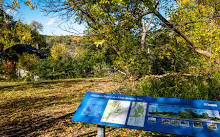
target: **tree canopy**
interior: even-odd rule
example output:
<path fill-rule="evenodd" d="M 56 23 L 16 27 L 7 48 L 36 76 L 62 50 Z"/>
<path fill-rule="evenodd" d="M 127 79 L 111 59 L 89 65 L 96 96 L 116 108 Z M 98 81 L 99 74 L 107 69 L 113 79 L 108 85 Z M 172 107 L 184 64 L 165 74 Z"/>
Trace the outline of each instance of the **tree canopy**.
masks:
<path fill-rule="evenodd" d="M 86 34 L 90 40 L 97 45 L 97 48 L 106 49 L 112 49 L 110 54 L 115 55 L 112 64 L 111 62 L 112 67 L 122 70 L 127 76 L 153 74 L 153 68 L 156 74 L 162 74 L 170 72 L 168 71 L 181 72 L 188 72 L 193 71 L 189 69 L 186 71 L 187 66 L 193 68 L 196 64 L 197 68 L 199 64 L 206 68 L 211 68 L 214 64 L 218 67 L 220 63 L 219 38 L 219 0 L 213 0 L 148 0 L 144 1 L 138 0 L 103 0 L 99 1 L 85 0 L 80 1 L 76 0 L 56 1 L 58 0 L 45 0 L 43 4 L 44 10 L 48 13 L 54 13 L 60 16 L 63 20 L 72 20 L 79 23 L 86 23 L 88 28 Z M 24 3 L 35 9 L 38 4 L 28 0 Z M 41 26 L 35 23 L 31 24 L 32 30 L 40 30 Z M 15 0 L 12 7 L 17 9 L 19 6 L 19 2 Z M 27 39 L 21 38 L 19 39 L 28 41 L 27 36 L 24 37 Z"/>

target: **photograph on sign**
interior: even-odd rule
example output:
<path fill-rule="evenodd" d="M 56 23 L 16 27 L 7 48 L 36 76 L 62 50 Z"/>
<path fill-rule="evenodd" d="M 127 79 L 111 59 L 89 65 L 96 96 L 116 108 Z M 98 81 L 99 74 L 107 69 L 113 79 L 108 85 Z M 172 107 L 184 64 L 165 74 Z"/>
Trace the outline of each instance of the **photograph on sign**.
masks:
<path fill-rule="evenodd" d="M 189 121 L 182 121 L 180 122 L 181 126 L 185 127 L 189 127 Z"/>
<path fill-rule="evenodd" d="M 214 130 L 218 130 L 217 125 L 218 124 L 214 124 L 208 123 L 207 125 L 208 129 Z"/>
<path fill-rule="evenodd" d="M 170 124 L 170 119 L 162 119 L 162 124 Z"/>
<path fill-rule="evenodd" d="M 129 116 L 127 125 L 135 126 L 144 127 L 145 119 L 146 112 L 147 110 L 146 111 L 147 107 L 147 103 L 141 102 L 133 102 L 131 108 Z"/>
<path fill-rule="evenodd" d="M 203 128 L 202 123 L 198 122 L 193 122 L 193 127 L 196 128 Z"/>
<path fill-rule="evenodd" d="M 174 125 L 179 126 L 180 124 L 179 120 L 171 120 L 171 124 Z"/>
<path fill-rule="evenodd" d="M 190 120 L 204 121 L 209 122 L 220 122 L 219 111 L 215 110 L 198 109 L 188 108 L 177 107 L 173 107 L 162 105 L 158 105 L 152 104 L 154 105 L 149 105 L 148 114 L 150 116 L 164 117 L 169 118 L 185 119 Z"/>
<path fill-rule="evenodd" d="M 151 123 L 156 123 L 156 118 L 152 117 L 148 117 L 148 122 Z"/>
<path fill-rule="evenodd" d="M 113 100 L 109 100 L 104 112 L 104 113 L 101 119 L 101 122 L 113 123 L 118 124 L 122 124 L 124 125 L 126 121 L 127 116 L 130 105 L 130 101 L 125 101 Z"/>

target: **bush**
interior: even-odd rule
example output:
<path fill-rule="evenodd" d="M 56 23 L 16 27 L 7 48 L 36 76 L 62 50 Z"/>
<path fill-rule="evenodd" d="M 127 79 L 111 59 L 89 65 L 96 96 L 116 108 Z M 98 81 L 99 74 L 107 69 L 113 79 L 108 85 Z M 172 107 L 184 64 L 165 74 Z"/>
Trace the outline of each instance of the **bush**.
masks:
<path fill-rule="evenodd" d="M 39 57 L 33 54 L 25 53 L 23 53 L 23 54 L 19 56 L 18 62 L 16 66 L 18 69 L 22 69 L 30 71 L 31 70 L 33 70 L 35 65 L 40 59 Z"/>
<path fill-rule="evenodd" d="M 3 63 L 0 57 L 0 75 L 3 74 Z"/>
<path fill-rule="evenodd" d="M 50 58 L 46 59 L 37 63 L 35 68 L 33 72 L 37 75 L 42 79 L 50 79 L 69 78 L 74 78 L 83 77 L 87 77 L 91 75 L 92 66 L 87 58 L 80 58 L 74 59 L 70 58 L 59 60 L 54 60 Z"/>
<path fill-rule="evenodd" d="M 142 80 L 138 87 L 137 88 L 137 92 L 139 95 L 148 96 L 160 97 L 177 98 L 191 99 L 206 100 L 220 100 L 219 94 L 220 90 L 220 82 L 219 77 L 210 78 L 199 76 L 192 76 L 172 75 L 168 75 L 170 76 L 166 76 L 159 78 L 155 77 L 151 77 L 149 76 Z"/>
<path fill-rule="evenodd" d="M 7 78 L 12 79 L 17 78 L 16 73 L 15 65 L 10 61 L 8 60 L 1 65 L 1 70 L 4 76 L 5 75 Z"/>

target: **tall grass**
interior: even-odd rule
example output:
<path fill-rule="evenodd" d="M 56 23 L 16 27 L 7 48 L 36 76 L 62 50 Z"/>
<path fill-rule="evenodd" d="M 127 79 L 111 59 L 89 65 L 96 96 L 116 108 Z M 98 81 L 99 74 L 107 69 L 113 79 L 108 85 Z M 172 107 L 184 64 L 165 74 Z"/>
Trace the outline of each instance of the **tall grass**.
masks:
<path fill-rule="evenodd" d="M 213 78 L 211 78 L 199 76 L 192 76 L 174 75 L 170 75 L 162 77 L 153 77 L 148 76 L 143 79 L 137 87 L 137 92 L 139 95 L 148 96 L 160 97 L 177 98 L 191 99 L 206 100 L 212 100 L 219 101 L 220 99 L 220 86 L 219 73 Z"/>

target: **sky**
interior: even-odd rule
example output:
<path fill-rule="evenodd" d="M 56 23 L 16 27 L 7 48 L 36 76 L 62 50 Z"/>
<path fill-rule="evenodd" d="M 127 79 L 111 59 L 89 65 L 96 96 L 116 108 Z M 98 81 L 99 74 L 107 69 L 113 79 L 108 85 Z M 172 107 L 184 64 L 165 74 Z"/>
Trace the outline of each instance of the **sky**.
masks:
<path fill-rule="evenodd" d="M 20 9 L 18 9 L 18 11 L 7 9 L 6 8 L 6 12 L 10 15 L 12 15 L 15 20 L 21 19 L 20 20 L 24 23 L 29 24 L 33 21 L 37 21 L 37 22 L 42 24 L 43 26 L 43 31 L 40 31 L 40 34 L 52 36 L 71 35 L 82 35 L 82 34 L 86 27 L 82 24 L 80 25 L 76 23 L 71 23 L 71 24 L 74 27 L 72 28 L 78 31 L 73 31 L 76 33 L 71 33 L 63 30 L 61 29 L 66 29 L 70 24 L 70 23 L 69 22 L 65 22 L 59 19 L 59 17 L 51 14 L 47 15 L 46 13 L 41 11 L 41 9 L 37 9 L 31 10 L 31 8 L 22 3 L 20 3 Z M 59 27 L 61 24 L 61 28 Z"/>
<path fill-rule="evenodd" d="M 5 9 L 8 14 L 13 16 L 15 20 L 21 19 L 20 20 L 24 23 L 29 24 L 33 21 L 37 21 L 37 22 L 42 24 L 43 26 L 43 31 L 40 31 L 40 34 L 45 35 L 53 36 L 70 35 L 83 35 L 83 32 L 86 28 L 84 24 L 78 25 L 80 24 L 75 23 L 71 23 L 75 21 L 67 22 L 65 22 L 62 20 L 57 16 L 51 14 L 47 15 L 46 12 L 42 12 L 42 10 L 38 8 L 38 9 L 31 10 L 31 7 L 27 6 L 20 0 L 20 9 L 17 10 L 19 11 L 14 11 L 9 9 Z M 71 25 L 74 30 L 76 30 L 75 33 L 71 33 L 67 31 L 62 30 L 65 29 L 66 29 Z M 40 0 L 34 0 L 32 1 L 37 1 L 40 5 L 42 8 L 43 4 L 44 3 L 40 3 Z M 161 14 L 164 16 L 164 11 L 161 11 L 160 9 Z M 12 0 L 7 0 L 5 1 L 11 3 Z M 69 29 L 67 30 L 71 31 L 73 30 L 69 30 Z M 61 27 L 58 26 L 62 25 L 61 26 Z"/>

